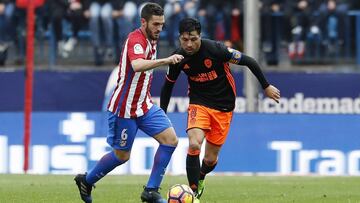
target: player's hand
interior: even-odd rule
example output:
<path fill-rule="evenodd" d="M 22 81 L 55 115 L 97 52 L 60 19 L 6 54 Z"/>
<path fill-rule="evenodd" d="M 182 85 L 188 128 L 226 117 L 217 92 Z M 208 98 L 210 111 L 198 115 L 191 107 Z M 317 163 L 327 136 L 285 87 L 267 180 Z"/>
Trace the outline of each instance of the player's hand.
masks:
<path fill-rule="evenodd" d="M 183 56 L 178 54 L 175 54 L 167 58 L 169 63 L 170 64 L 174 64 L 178 63 L 183 59 L 185 58 Z"/>
<path fill-rule="evenodd" d="M 280 95 L 280 90 L 279 90 L 275 87 L 271 85 L 269 85 L 265 90 L 265 92 L 266 96 L 272 99 L 278 103 L 279 103 Z"/>

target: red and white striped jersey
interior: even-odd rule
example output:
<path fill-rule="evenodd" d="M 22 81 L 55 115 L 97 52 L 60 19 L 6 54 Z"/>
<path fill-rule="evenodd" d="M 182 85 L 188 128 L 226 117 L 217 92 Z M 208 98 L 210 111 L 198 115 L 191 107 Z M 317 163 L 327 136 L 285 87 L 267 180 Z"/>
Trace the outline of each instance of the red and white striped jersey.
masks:
<path fill-rule="evenodd" d="M 149 60 L 153 60 L 156 59 L 156 41 L 149 41 L 139 28 L 129 34 L 122 51 L 122 54 L 120 59 L 117 85 L 113 92 L 113 93 L 108 105 L 108 110 L 122 118 L 136 118 L 145 114 L 153 105 L 151 98 L 150 91 L 153 70 L 149 70 L 144 72 L 135 72 L 131 64 L 131 61 L 141 58 Z"/>

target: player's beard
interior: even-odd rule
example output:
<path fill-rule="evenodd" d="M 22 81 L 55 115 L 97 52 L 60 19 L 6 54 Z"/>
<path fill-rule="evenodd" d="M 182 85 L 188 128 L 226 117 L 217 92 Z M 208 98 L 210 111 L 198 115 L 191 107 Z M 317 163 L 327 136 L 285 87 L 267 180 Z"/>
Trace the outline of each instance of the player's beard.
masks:
<path fill-rule="evenodd" d="M 191 56 L 192 55 L 196 52 L 193 50 L 190 51 L 183 49 L 187 55 Z"/>
<path fill-rule="evenodd" d="M 147 27 L 146 26 L 145 30 L 148 37 L 149 38 L 152 40 L 158 40 L 159 36 L 159 34 L 157 37 L 153 35 L 152 31 Z"/>
<path fill-rule="evenodd" d="M 188 55 L 190 56 L 196 54 L 194 53 L 198 52 L 199 49 L 194 48 L 190 49 L 186 49 L 185 47 L 182 47 L 183 51 Z"/>

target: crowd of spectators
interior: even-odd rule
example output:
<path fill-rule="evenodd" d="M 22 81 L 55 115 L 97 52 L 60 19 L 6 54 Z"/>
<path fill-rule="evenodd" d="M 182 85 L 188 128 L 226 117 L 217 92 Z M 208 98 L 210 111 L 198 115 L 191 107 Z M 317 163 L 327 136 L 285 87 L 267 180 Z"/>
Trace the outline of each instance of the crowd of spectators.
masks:
<path fill-rule="evenodd" d="M 266 56 L 266 61 L 270 64 L 278 64 L 279 41 L 284 40 L 287 44 L 287 52 L 288 56 L 291 61 L 299 61 L 310 58 L 313 61 L 321 62 L 327 59 L 335 60 L 339 58 L 341 54 L 345 57 L 345 49 L 351 47 L 349 36 L 351 36 L 355 26 L 350 24 L 349 10 L 360 10 L 360 1 L 356 0 L 267 0 L 263 0 L 262 11 L 262 40 L 263 50 Z"/>
<path fill-rule="evenodd" d="M 346 39 L 346 29 L 351 29 L 352 26 L 347 27 L 348 11 L 360 9 L 360 0 L 259 0 L 259 8 L 261 15 L 261 40 L 262 50 L 265 55 L 266 61 L 270 64 L 277 64 L 280 46 L 281 42 L 285 41 L 288 47 L 287 53 L 291 61 L 301 59 L 307 56 L 323 57 L 322 47 L 326 49 L 326 54 L 330 57 L 337 56 Z M 140 25 L 138 14 L 143 4 L 150 1 L 137 0 L 34 0 L 37 4 L 36 13 L 36 29 L 49 30 L 53 34 L 56 48 L 56 56 L 60 58 L 67 58 L 78 44 L 79 40 L 79 31 L 83 29 L 88 30 L 90 34 L 90 39 L 93 49 L 93 61 L 95 65 L 101 65 L 106 61 L 118 62 L 122 45 L 129 32 Z M 184 17 L 193 17 L 199 19 L 203 27 L 203 37 L 221 41 L 242 51 L 244 0 L 152 0 L 164 7 L 166 22 L 162 38 L 172 48 L 176 46 L 178 33 L 177 29 L 178 21 Z M 16 50 L 17 63 L 22 63 L 24 59 L 26 28 L 26 9 L 23 4 L 28 0 L 0 0 L 0 65 L 4 65 L 9 47 L 13 46 Z M 64 34 L 64 29 L 70 28 L 70 35 Z"/>

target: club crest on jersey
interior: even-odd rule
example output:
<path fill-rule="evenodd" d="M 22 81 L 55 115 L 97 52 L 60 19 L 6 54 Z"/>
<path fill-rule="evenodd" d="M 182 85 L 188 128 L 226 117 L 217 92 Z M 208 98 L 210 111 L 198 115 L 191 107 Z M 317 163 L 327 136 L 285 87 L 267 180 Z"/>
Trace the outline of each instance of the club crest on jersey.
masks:
<path fill-rule="evenodd" d="M 212 63 L 211 59 L 206 59 L 204 60 L 204 64 L 207 68 L 211 68 L 212 64 Z"/>
<path fill-rule="evenodd" d="M 134 53 L 137 54 L 143 54 L 144 52 L 143 47 L 139 44 L 135 44 L 134 47 Z"/>

